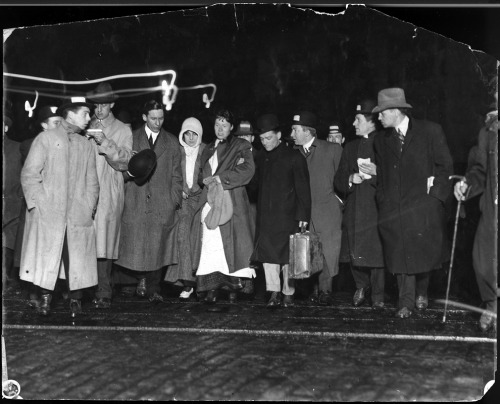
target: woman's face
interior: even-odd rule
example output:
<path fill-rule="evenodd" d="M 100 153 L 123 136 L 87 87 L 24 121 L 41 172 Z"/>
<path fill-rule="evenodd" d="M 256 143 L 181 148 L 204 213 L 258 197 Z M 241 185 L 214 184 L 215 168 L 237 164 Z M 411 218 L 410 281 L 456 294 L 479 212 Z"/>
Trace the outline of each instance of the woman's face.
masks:
<path fill-rule="evenodd" d="M 232 128 L 233 130 L 233 125 L 231 124 L 223 118 L 217 118 L 215 122 L 215 126 L 214 126 L 216 137 L 221 140 L 223 140 L 227 138 L 231 132 Z"/>
<path fill-rule="evenodd" d="M 184 141 L 187 145 L 191 147 L 195 147 L 198 141 L 198 134 L 192 131 L 188 130 L 183 134 Z"/>

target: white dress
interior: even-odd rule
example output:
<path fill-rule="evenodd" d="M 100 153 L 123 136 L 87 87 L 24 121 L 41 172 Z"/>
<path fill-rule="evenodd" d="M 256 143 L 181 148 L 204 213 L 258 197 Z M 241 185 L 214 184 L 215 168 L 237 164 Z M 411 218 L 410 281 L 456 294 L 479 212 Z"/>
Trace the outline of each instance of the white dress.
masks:
<path fill-rule="evenodd" d="M 233 273 L 229 273 L 229 268 L 226 260 L 220 228 L 220 226 L 212 230 L 207 227 L 204 220 L 211 208 L 207 201 L 204 206 L 201 213 L 202 233 L 202 243 L 200 260 L 196 275 L 206 275 L 217 271 L 229 276 L 248 278 L 255 277 L 256 275 L 254 269 L 249 267 L 241 269 Z M 213 176 L 218 166 L 217 152 L 216 151 L 209 160 Z M 218 142 L 217 140 L 216 147 Z"/>

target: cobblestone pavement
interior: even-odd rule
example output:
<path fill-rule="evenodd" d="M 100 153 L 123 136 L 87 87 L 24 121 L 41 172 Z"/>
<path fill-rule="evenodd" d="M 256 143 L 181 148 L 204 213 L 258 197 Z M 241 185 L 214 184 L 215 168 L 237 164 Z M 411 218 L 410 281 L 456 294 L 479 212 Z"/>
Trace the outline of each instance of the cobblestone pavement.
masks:
<path fill-rule="evenodd" d="M 442 324 L 442 306 L 431 300 L 429 310 L 408 320 L 398 320 L 393 317 L 395 308 L 391 305 L 379 312 L 368 307 L 352 308 L 349 294 L 336 294 L 334 307 L 321 307 L 300 299 L 295 308 L 269 311 L 261 300 L 229 304 L 223 300 L 214 309 L 200 302 L 180 303 L 174 297 L 155 305 L 137 298 L 116 298 L 111 311 L 99 311 L 84 304 L 84 315 L 72 322 L 63 301 L 55 302 L 53 313 L 47 318 L 39 318 L 17 294 L 5 293 L 3 305 L 3 335 L 5 340 L 9 378 L 19 382 L 23 399 L 179 400 L 362 401 L 469 401 L 481 398 L 485 384 L 494 378 L 496 366 L 496 334 L 482 333 L 477 329 L 477 313 L 451 309 L 446 323 Z"/>

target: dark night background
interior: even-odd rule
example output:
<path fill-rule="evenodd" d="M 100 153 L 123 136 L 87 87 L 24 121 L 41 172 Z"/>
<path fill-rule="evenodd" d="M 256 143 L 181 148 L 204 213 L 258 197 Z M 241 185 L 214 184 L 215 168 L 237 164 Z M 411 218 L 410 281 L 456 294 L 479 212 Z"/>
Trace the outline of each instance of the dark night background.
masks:
<path fill-rule="evenodd" d="M 352 124 L 356 102 L 367 96 L 375 98 L 380 89 L 392 86 L 403 86 L 415 117 L 435 121 L 443 126 L 454 161 L 456 174 L 464 174 L 470 149 L 474 144 L 484 119 L 485 107 L 493 101 L 491 79 L 497 75 L 497 61 L 500 57 L 500 8 L 493 5 L 481 7 L 414 7 L 336 6 L 219 4 L 211 7 L 187 6 L 183 12 L 180 7 L 144 6 L 91 7 L 77 6 L 40 7 L 0 6 L 3 28 L 18 27 L 4 44 L 4 71 L 62 80 L 90 80 L 118 74 L 174 69 L 178 73 L 176 85 L 182 87 L 211 83 L 217 84 L 215 103 L 207 110 L 202 102 L 202 90 L 180 91 L 172 110 L 167 112 L 164 127 L 176 135 L 184 118 L 195 115 L 203 122 L 205 142 L 213 136 L 212 112 L 219 106 L 227 106 L 241 119 L 255 120 L 259 114 L 277 112 L 288 135 L 290 119 L 297 110 L 306 109 L 316 112 L 320 120 L 319 137 L 326 136 L 328 122 L 337 118 L 349 141 L 353 136 Z M 96 84 L 86 86 L 60 85 L 4 77 L 4 98 L 13 105 L 14 127 L 8 134 L 19 141 L 36 135 L 34 119 L 29 119 L 24 109 L 25 100 L 34 101 L 34 90 L 50 92 L 61 96 L 94 89 Z M 469 215 L 463 226 L 457 260 L 464 269 L 462 283 L 475 286 L 470 263 L 471 236 L 475 230 L 477 209 L 472 203 Z M 115 106 L 115 113 L 126 108 L 133 115 L 135 127 L 142 124 L 140 109 L 144 102 L 152 98 L 162 100 L 159 92 L 154 94 L 136 95 L 123 94 Z M 159 85 L 159 78 L 112 80 L 114 90 Z M 40 97 L 38 106 L 61 103 L 59 98 Z M 454 218 L 454 201 L 450 200 L 450 220 Z M 345 11 L 343 15 L 334 16 L 325 14 Z"/>

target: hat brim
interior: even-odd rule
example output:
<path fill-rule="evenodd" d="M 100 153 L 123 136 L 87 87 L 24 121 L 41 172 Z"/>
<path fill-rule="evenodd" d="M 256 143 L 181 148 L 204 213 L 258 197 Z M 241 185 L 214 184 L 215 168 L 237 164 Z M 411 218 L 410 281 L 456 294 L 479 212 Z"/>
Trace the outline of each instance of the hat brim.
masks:
<path fill-rule="evenodd" d="M 410 104 L 404 103 L 400 104 L 389 104 L 378 106 L 375 107 L 371 113 L 378 113 L 383 111 L 387 109 L 406 108 L 413 108 Z"/>
<path fill-rule="evenodd" d="M 252 136 L 255 134 L 252 132 L 236 132 L 235 131 L 234 136 Z"/>
<path fill-rule="evenodd" d="M 90 103 L 84 102 L 78 102 L 74 103 L 67 103 L 62 105 L 57 109 L 56 114 L 57 115 L 61 117 L 64 110 L 69 108 L 78 107 L 87 107 L 91 110 L 95 109 L 95 105 Z"/>
<path fill-rule="evenodd" d="M 119 97 L 118 95 L 111 95 L 113 96 L 101 97 L 87 97 L 88 100 L 94 102 L 92 103 L 101 104 L 114 103 Z"/>
<path fill-rule="evenodd" d="M 296 125 L 306 126 L 309 127 L 316 129 L 317 128 L 317 124 L 311 124 L 310 122 L 298 121 L 292 121 L 291 126 Z"/>

